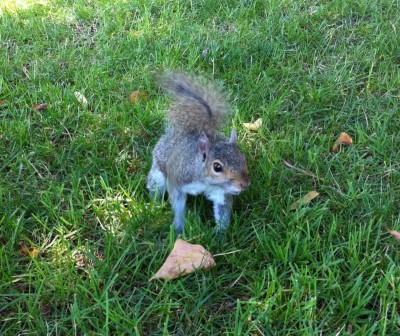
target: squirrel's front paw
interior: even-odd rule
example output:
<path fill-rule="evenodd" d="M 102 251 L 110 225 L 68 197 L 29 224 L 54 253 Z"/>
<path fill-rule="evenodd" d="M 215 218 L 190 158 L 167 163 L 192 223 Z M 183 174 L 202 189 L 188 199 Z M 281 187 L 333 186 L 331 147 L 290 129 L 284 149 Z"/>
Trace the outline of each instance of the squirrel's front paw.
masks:
<path fill-rule="evenodd" d="M 218 236 L 222 236 L 226 235 L 227 231 L 227 226 L 217 225 L 213 230 L 213 234 L 214 234 Z"/>
<path fill-rule="evenodd" d="M 173 223 L 175 232 L 177 235 L 182 234 L 184 225 L 184 220 L 178 219 L 180 220 L 174 220 L 174 222 Z"/>

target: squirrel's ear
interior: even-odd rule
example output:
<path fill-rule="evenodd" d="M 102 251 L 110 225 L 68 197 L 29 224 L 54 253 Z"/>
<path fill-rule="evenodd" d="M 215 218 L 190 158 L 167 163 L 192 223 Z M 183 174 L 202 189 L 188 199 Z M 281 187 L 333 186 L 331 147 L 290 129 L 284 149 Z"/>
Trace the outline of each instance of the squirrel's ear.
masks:
<path fill-rule="evenodd" d="M 206 155 L 208 152 L 211 146 L 207 136 L 204 131 L 203 131 L 200 136 L 199 141 L 199 149 L 203 156 L 203 160 L 205 159 Z"/>
<path fill-rule="evenodd" d="M 229 143 L 235 144 L 237 140 L 237 134 L 235 129 L 232 129 L 230 138 Z"/>

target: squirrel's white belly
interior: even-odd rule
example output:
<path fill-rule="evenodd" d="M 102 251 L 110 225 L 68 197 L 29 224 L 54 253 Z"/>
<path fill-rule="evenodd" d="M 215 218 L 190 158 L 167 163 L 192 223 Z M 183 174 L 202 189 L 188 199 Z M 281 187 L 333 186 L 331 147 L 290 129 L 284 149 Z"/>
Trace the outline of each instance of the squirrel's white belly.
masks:
<path fill-rule="evenodd" d="M 203 194 L 210 200 L 214 202 L 223 203 L 226 192 L 224 189 L 218 186 L 211 186 L 201 182 L 193 182 L 183 186 L 181 189 L 183 192 L 192 195 L 196 195 Z"/>

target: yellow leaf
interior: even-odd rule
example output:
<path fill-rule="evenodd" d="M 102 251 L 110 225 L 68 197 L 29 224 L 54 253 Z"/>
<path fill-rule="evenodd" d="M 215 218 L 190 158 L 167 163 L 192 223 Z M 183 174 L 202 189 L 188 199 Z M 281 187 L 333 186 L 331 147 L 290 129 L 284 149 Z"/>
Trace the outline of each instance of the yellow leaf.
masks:
<path fill-rule="evenodd" d="M 21 253 L 26 256 L 29 256 L 33 258 L 37 257 L 39 253 L 39 250 L 36 248 L 28 248 L 22 243 L 20 243 L 21 249 Z"/>
<path fill-rule="evenodd" d="M 147 94 L 146 93 L 139 90 L 132 92 L 128 98 L 130 102 L 135 103 L 139 102 L 146 98 L 147 96 Z"/>
<path fill-rule="evenodd" d="M 351 145 L 353 142 L 352 138 L 346 133 L 344 132 L 343 131 L 335 142 L 332 148 L 332 152 L 337 153 L 340 145 Z"/>
<path fill-rule="evenodd" d="M 296 210 L 299 206 L 307 204 L 312 200 L 318 196 L 320 194 L 316 191 L 311 191 L 308 193 L 303 197 L 292 204 L 291 203 L 290 209 L 291 211 Z"/>
<path fill-rule="evenodd" d="M 171 280 L 192 273 L 197 269 L 209 269 L 215 265 L 215 262 L 212 256 L 203 246 L 191 244 L 183 240 L 178 239 L 175 244 L 173 249 L 162 266 L 150 280 L 157 279 Z"/>
<path fill-rule="evenodd" d="M 243 123 L 243 126 L 248 129 L 254 131 L 258 130 L 262 125 L 262 118 L 257 119 L 254 123 Z"/>
<path fill-rule="evenodd" d="M 37 257 L 39 253 L 39 250 L 35 248 L 31 248 L 33 249 L 30 249 L 29 254 L 31 257 Z"/>

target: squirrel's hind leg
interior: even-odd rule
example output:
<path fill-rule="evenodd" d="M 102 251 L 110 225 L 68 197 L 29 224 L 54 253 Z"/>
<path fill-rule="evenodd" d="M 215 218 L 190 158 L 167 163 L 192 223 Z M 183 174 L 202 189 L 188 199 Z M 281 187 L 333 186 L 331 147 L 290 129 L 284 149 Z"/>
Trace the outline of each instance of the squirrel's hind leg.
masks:
<path fill-rule="evenodd" d="M 147 188 L 149 191 L 152 199 L 161 200 L 163 199 L 166 189 L 166 178 L 163 172 L 159 169 L 158 165 L 157 165 L 154 161 L 150 171 L 148 175 L 147 184 Z"/>

